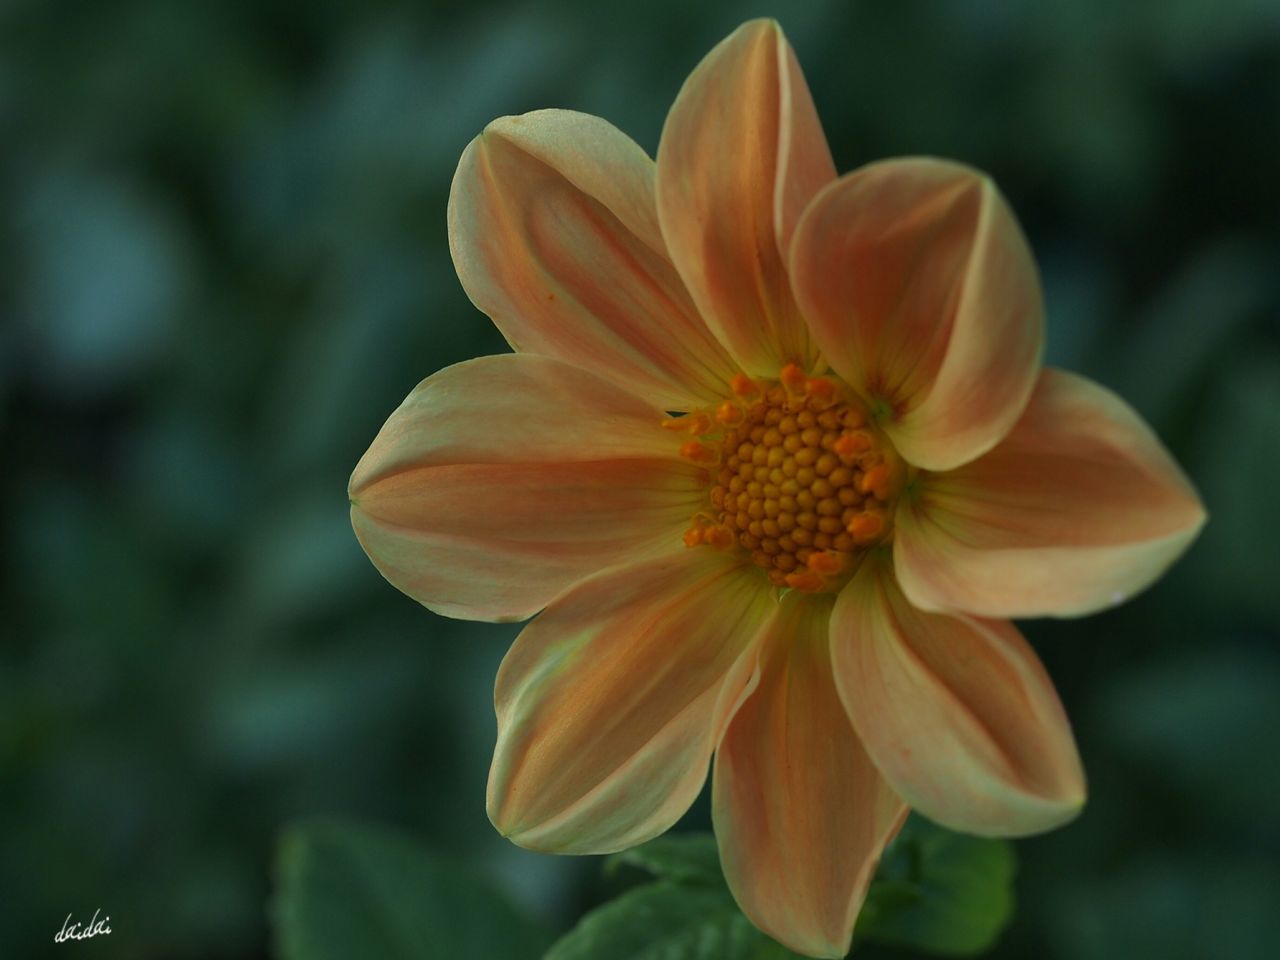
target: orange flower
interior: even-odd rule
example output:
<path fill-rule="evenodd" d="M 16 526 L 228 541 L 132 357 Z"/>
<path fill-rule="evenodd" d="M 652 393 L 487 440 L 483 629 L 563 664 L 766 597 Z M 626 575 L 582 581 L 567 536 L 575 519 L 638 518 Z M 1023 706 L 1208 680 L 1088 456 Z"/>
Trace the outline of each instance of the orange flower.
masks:
<path fill-rule="evenodd" d="M 555 110 L 496 120 L 463 153 L 447 216 L 454 262 L 467 294 L 497 325 L 517 352 L 463 363 L 428 377 L 390 418 L 351 476 L 352 524 L 371 559 L 393 584 L 438 613 L 477 620 L 533 619 L 510 649 L 497 678 L 498 741 L 487 796 L 493 824 L 521 846 L 566 853 L 615 852 L 668 829 L 697 797 L 714 754 L 713 817 L 728 883 L 747 916 L 788 947 L 817 956 L 843 956 L 876 861 L 910 807 L 951 828 L 987 835 L 1028 835 L 1069 821 L 1085 800 L 1083 772 L 1063 709 L 1037 657 L 1007 617 L 1080 615 L 1116 604 L 1151 583 L 1190 542 L 1206 518 L 1194 490 L 1149 429 L 1117 396 L 1081 377 L 1042 368 L 1043 310 L 1034 262 L 1011 212 L 989 178 L 956 163 L 922 158 L 880 161 L 838 178 L 805 82 L 780 28 L 755 20 L 717 46 L 686 81 L 664 127 L 656 164 L 621 132 L 596 117 Z"/>

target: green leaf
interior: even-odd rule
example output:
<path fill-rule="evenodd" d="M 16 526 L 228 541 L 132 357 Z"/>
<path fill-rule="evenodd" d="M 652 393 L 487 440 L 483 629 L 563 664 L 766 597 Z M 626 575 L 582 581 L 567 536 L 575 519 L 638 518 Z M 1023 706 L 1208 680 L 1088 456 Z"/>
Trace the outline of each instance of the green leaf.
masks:
<path fill-rule="evenodd" d="M 546 954 L 545 960 L 789 960 L 798 956 L 757 931 L 742 915 L 725 887 L 690 886 L 664 879 L 632 890 L 590 913 Z"/>
<path fill-rule="evenodd" d="M 606 860 L 606 870 L 613 872 L 627 865 L 657 876 L 657 881 L 631 890 L 589 914 L 547 953 L 545 960 L 782 960 L 799 957 L 754 928 L 738 909 L 721 875 L 715 838 L 708 834 L 667 835 Z M 887 851 L 865 901 L 854 942 L 874 941 L 947 956 L 969 956 L 989 948 L 1012 917 L 1015 861 L 1010 843 L 956 834 L 913 816 Z"/>
<path fill-rule="evenodd" d="M 979 838 L 954 833 L 913 816 L 887 851 L 859 918 L 856 938 L 915 948 L 947 956 L 969 956 L 989 949 L 1012 918 L 1014 905 L 1013 881 L 1017 865 L 1012 845 L 1008 841 Z"/>
<path fill-rule="evenodd" d="M 613 874 L 622 866 L 636 867 L 660 878 L 688 884 L 723 886 L 723 881 L 717 844 L 714 835 L 703 833 L 665 834 L 647 843 L 611 856 L 606 862 L 605 870 Z"/>
<path fill-rule="evenodd" d="M 389 960 L 451 960 L 463 957 L 482 957 L 486 960 L 529 960 L 539 955 L 550 938 L 479 877 L 432 854 L 411 838 L 384 828 L 327 820 L 292 826 L 286 830 L 280 845 L 274 913 L 277 953 L 284 960 L 350 960 L 359 956 Z"/>

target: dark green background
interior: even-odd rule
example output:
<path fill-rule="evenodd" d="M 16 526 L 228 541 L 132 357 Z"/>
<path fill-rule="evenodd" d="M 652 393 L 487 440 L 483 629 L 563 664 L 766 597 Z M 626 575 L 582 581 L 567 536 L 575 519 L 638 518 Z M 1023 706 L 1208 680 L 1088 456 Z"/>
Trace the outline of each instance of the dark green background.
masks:
<path fill-rule="evenodd" d="M 542 857 L 510 847 L 487 825 L 482 798 L 493 735 L 491 677 L 517 627 L 446 622 L 394 592 L 366 561 L 349 529 L 345 489 L 348 473 L 387 415 L 418 380 L 447 364 L 504 347 L 455 281 L 445 241 L 445 199 L 460 150 L 493 117 L 550 105 L 608 117 L 652 152 L 666 111 L 686 74 L 714 43 L 751 15 L 778 13 L 801 58 L 841 170 L 888 155 L 931 152 L 989 170 L 1019 213 L 1041 264 L 1050 312 L 1049 359 L 1116 387 L 1152 422 L 1201 488 L 1212 518 L 1198 544 L 1160 585 L 1119 610 L 1081 621 L 1028 623 L 1075 723 L 1092 788 L 1085 816 L 1062 832 L 1021 843 L 1020 910 L 1000 957 L 1263 959 L 1280 944 L 1280 822 L 1280 524 L 1280 10 L 1274 0 L 1111 2 L 708 3 L 550 4 L 8 2 L 0 18 L 0 415 L 4 508 L 0 696 L 0 955 L 11 957 L 247 958 L 267 955 L 270 860 L 283 824 L 327 812 L 399 825 L 484 872 L 557 931 L 609 892 L 594 860 Z M 112 936 L 56 947 L 50 941 L 68 911 L 85 920 L 97 907 L 112 915 Z"/>

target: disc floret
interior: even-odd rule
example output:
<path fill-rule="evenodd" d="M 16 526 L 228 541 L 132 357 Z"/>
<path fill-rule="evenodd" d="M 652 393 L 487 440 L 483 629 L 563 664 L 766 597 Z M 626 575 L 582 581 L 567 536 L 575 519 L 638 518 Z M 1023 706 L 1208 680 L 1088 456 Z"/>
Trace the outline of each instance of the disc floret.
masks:
<path fill-rule="evenodd" d="M 694 437 L 681 446 L 681 455 L 707 469 L 709 492 L 707 508 L 696 515 L 684 536 L 685 545 L 742 550 L 774 585 L 812 593 L 835 590 L 847 580 L 865 550 L 892 537 L 891 507 L 903 480 L 903 463 L 874 424 L 867 407 L 840 382 L 829 376 L 809 376 L 795 363 L 784 366 L 776 380 L 756 380 L 739 373 L 730 384 L 733 396 L 714 408 L 667 420 L 668 427 L 687 431 Z"/>

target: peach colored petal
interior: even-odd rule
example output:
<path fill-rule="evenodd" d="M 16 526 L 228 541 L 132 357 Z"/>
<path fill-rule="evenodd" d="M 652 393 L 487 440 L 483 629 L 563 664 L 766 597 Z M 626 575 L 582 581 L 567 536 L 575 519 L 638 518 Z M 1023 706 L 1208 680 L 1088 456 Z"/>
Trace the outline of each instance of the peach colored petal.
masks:
<path fill-rule="evenodd" d="M 706 498 L 695 469 L 675 457 L 678 441 L 660 427 L 661 413 L 593 374 L 552 359 L 527 354 L 480 358 L 442 370 L 420 384 L 391 416 L 353 472 L 350 483 L 353 528 L 372 561 L 392 584 L 440 614 L 467 619 L 523 619 L 579 580 L 654 544 L 679 543 L 681 531 Z"/>
<path fill-rule="evenodd" d="M 686 410 L 719 397 L 736 368 L 699 317 L 666 253 L 654 205 L 654 164 L 638 145 L 602 119 L 565 110 L 547 110 L 496 120 L 465 149 L 453 182 L 448 211 L 450 247 L 460 280 L 475 305 L 488 315 L 517 351 L 552 356 L 597 372 L 668 410 Z"/>
<path fill-rule="evenodd" d="M 989 450 L 1008 432 L 1020 414 L 1035 383 L 1043 344 L 1043 309 L 1037 273 L 1028 246 L 1008 206 L 988 178 L 962 165 L 926 157 L 875 162 L 840 178 L 815 197 L 798 226 L 790 251 L 791 282 L 816 340 L 829 364 L 871 403 L 900 452 L 914 465 L 936 470 L 951 469 Z"/>
<path fill-rule="evenodd" d="M 505 658 L 495 686 L 498 738 L 488 789 L 488 812 L 497 829 L 522 846 L 561 853 L 601 853 L 625 849 L 664 832 L 685 812 L 702 788 L 711 755 L 728 719 L 754 682 L 757 633 L 772 604 L 757 575 L 728 553 L 682 549 L 663 558 L 601 574 L 554 602 L 524 630 Z"/>
<path fill-rule="evenodd" d="M 855 727 L 879 770 L 913 808 L 949 828 L 982 835 L 1021 836 L 1048 830 L 1073 818 L 1084 804 L 1084 776 L 1066 717 L 1050 680 L 1030 646 L 1009 622 L 926 613 L 913 607 L 896 586 L 888 557 L 869 557 L 839 597 L 832 617 L 833 657 L 837 687 Z"/>
<path fill-rule="evenodd" d="M 1077 375 L 1046 369 L 1021 420 L 1001 444 L 985 456 L 950 473 L 920 475 L 898 509 L 895 560 L 902 588 L 915 605 L 932 610 L 960 610 L 995 617 L 1076 616 L 1120 603 L 1152 583 L 1186 548 L 1205 521 L 1204 509 L 1188 480 L 1141 418 L 1115 394 Z"/>
<path fill-rule="evenodd" d="M 762 638 L 759 684 L 735 714 L 716 754 L 713 779 L 713 819 L 726 879 L 740 907 L 754 924 L 789 948 L 814 957 L 843 957 L 848 951 L 854 924 L 882 850 L 906 816 L 906 807 L 879 775 L 849 722 L 833 683 L 828 636 L 831 600 L 793 593 L 784 597 L 778 615 Z"/>
<path fill-rule="evenodd" d="M 659 147 L 657 165 L 657 203 L 662 230 L 674 262 L 705 319 L 740 365 L 752 374 L 773 376 L 790 359 L 806 365 L 813 358 L 808 332 L 791 294 L 783 253 L 797 220 L 812 196 L 836 175 L 833 162 L 805 81 L 788 42 L 775 21 L 758 19 L 742 26 L 710 52 L 687 79 L 668 116 Z"/>

